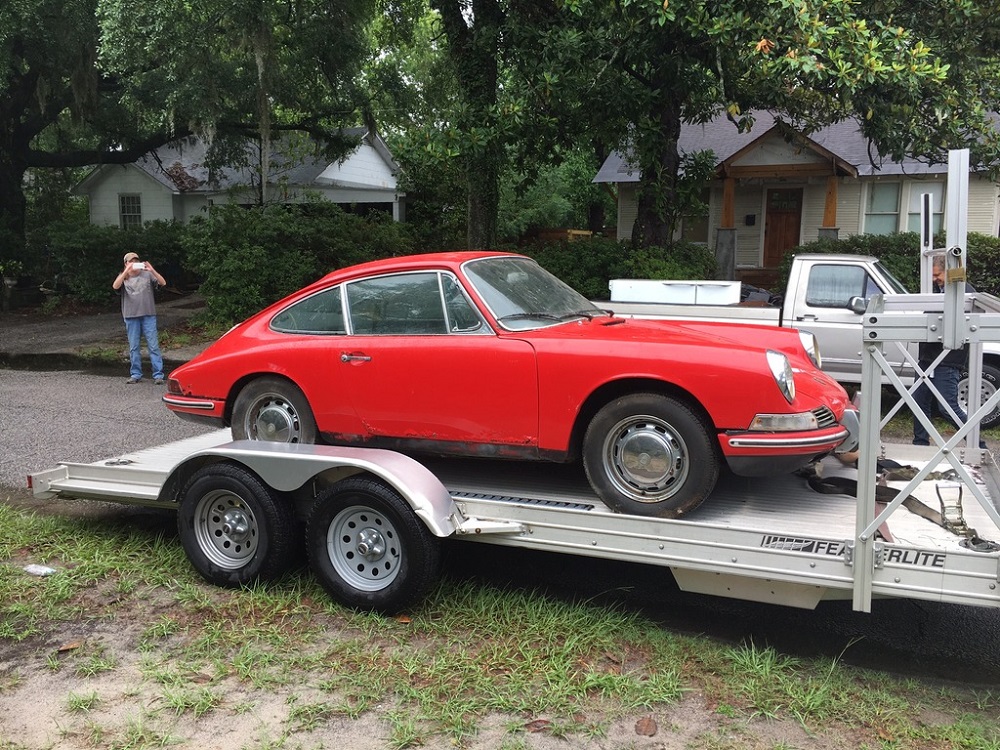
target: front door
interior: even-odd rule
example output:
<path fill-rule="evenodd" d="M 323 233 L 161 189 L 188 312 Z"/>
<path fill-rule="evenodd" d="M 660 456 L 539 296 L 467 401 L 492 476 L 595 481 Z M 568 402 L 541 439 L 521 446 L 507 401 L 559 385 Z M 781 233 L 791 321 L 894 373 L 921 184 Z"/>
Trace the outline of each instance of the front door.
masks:
<path fill-rule="evenodd" d="M 767 199 L 765 225 L 763 267 L 768 268 L 778 267 L 785 252 L 799 244 L 800 240 L 802 200 L 803 192 L 801 188 L 787 189 L 767 189 Z"/>

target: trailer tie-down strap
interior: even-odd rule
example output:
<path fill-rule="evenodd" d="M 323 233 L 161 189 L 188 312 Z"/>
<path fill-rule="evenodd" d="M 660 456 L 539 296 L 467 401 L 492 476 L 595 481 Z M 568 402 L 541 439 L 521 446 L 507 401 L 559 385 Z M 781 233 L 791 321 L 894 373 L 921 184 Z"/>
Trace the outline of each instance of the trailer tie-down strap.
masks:
<path fill-rule="evenodd" d="M 1000 544 L 980 538 L 975 530 L 962 523 L 960 527 L 946 519 L 942 513 L 929 507 L 912 495 L 906 495 L 901 505 L 911 512 L 963 538 L 961 545 L 971 550 L 981 552 L 994 552 L 1000 550 Z M 837 476 L 831 477 L 823 477 L 816 471 L 806 477 L 809 485 L 813 490 L 825 494 L 839 494 L 857 497 L 857 480 Z M 891 487 L 879 484 L 875 486 L 876 501 L 887 504 L 896 499 L 898 491 Z M 888 470 L 887 479 L 902 479 L 906 474 L 899 470 L 913 467 L 899 467 Z M 934 477 L 932 474 L 929 478 L 948 479 L 953 478 L 953 472 L 946 472 Z"/>

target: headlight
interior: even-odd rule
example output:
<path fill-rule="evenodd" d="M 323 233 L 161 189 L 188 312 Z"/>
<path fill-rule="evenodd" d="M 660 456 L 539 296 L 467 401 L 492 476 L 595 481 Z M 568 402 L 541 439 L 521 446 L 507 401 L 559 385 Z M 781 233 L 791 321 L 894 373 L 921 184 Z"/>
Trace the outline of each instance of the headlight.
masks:
<path fill-rule="evenodd" d="M 819 342 L 815 335 L 808 331 L 798 330 L 799 337 L 810 359 L 818 369 L 822 369 L 822 363 Z"/>
<path fill-rule="evenodd" d="M 795 398 L 794 374 L 786 355 L 769 349 L 766 353 L 767 361 L 773 376 L 780 390 L 788 402 L 792 403 Z"/>

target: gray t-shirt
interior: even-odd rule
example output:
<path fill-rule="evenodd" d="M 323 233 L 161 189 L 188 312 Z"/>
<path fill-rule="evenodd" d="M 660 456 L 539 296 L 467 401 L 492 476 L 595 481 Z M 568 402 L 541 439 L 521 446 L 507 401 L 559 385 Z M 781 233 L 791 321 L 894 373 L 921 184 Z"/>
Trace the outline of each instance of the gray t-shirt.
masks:
<path fill-rule="evenodd" d="M 153 275 L 147 271 L 141 271 L 139 274 L 124 281 L 120 290 L 121 295 L 122 311 L 123 318 L 131 318 L 155 315 L 155 308 L 154 291 L 157 285 Z"/>

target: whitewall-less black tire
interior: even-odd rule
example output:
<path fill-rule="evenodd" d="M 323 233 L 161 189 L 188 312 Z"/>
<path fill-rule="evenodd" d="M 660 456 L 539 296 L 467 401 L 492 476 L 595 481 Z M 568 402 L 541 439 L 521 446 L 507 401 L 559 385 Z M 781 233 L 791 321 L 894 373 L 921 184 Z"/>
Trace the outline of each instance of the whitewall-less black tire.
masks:
<path fill-rule="evenodd" d="M 589 425 L 584 437 L 583 460 L 588 479 L 600 498 L 614 511 L 630 514 L 673 518 L 688 513 L 699 505 L 716 485 L 720 469 L 720 460 L 714 437 L 702 418 L 687 404 L 673 397 L 652 393 L 636 393 L 617 398 L 600 409 Z"/>
<path fill-rule="evenodd" d="M 232 420 L 232 432 L 234 440 L 254 440 L 290 443 L 315 443 L 317 439 L 317 429 L 314 415 L 306 397 L 296 385 L 285 379 L 267 376 L 254 379 L 241 390 L 235 401 Z"/>
<path fill-rule="evenodd" d="M 400 610 L 419 600 L 437 578 L 440 562 L 440 543 L 397 492 L 382 482 L 364 477 L 350 477 L 333 485 L 316 497 L 307 522 L 306 543 L 311 568 L 325 589 L 337 600 L 347 606 L 390 614 Z"/>
<path fill-rule="evenodd" d="M 209 582 L 223 587 L 239 587 L 258 580 L 268 580 L 285 573 L 291 561 L 298 537 L 293 508 L 251 472 L 242 466 L 221 463 L 204 467 L 194 474 L 185 487 L 178 510 L 178 531 L 184 550 L 196 570 Z"/>

